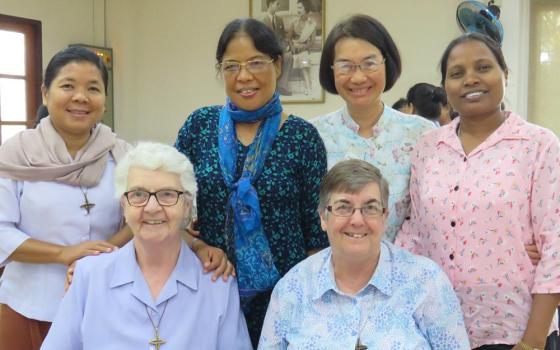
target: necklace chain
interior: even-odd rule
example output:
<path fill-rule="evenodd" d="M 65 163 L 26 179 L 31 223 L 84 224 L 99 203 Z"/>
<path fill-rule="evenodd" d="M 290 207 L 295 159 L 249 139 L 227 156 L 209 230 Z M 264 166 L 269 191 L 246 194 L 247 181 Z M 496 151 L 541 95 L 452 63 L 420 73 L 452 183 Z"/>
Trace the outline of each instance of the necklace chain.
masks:
<path fill-rule="evenodd" d="M 159 338 L 159 329 L 169 301 L 169 298 L 165 303 L 164 308 L 156 326 L 148 310 L 148 308 L 146 304 L 144 304 L 146 312 L 151 323 L 155 334 L 155 338 L 149 342 L 151 345 L 155 345 L 156 349 L 157 350 L 159 350 L 160 346 L 166 342 L 163 339 Z"/>

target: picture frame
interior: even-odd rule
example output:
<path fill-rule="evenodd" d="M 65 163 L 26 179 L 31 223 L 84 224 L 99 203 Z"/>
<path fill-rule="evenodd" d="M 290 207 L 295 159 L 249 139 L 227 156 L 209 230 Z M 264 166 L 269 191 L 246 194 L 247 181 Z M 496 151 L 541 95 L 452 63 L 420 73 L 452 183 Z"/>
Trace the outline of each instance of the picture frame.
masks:
<path fill-rule="evenodd" d="M 325 0 L 249 0 L 250 17 L 260 20 L 272 29 L 277 35 L 284 49 L 282 68 L 282 74 L 278 80 L 277 87 L 282 103 L 324 103 L 325 93 L 319 82 L 319 67 L 321 54 L 325 38 Z"/>

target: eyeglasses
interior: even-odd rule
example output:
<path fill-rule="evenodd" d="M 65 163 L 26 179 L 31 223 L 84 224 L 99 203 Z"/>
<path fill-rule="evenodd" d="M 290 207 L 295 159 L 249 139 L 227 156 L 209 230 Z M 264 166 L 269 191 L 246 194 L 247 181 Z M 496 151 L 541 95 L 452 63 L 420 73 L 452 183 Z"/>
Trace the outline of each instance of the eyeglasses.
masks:
<path fill-rule="evenodd" d="M 270 60 L 258 59 L 247 61 L 243 63 L 238 62 L 234 61 L 227 61 L 216 64 L 217 69 L 221 70 L 223 74 L 231 75 L 235 75 L 240 72 L 242 67 L 245 67 L 249 73 L 254 74 L 259 74 L 265 72 L 267 68 L 268 64 L 272 63 L 274 60 L 272 57 Z"/>
<path fill-rule="evenodd" d="M 358 67 L 364 73 L 371 73 L 376 71 L 385 63 L 385 58 L 379 60 L 374 58 L 370 58 L 363 61 L 357 64 L 349 61 L 339 61 L 334 63 L 331 67 L 336 73 L 343 75 L 350 75 L 354 73 Z"/>
<path fill-rule="evenodd" d="M 143 190 L 134 190 L 125 192 L 124 195 L 131 206 L 137 207 L 141 207 L 146 206 L 149 201 L 151 196 L 155 196 L 156 200 L 160 206 L 175 206 L 178 202 L 179 196 L 183 194 L 187 195 L 190 193 L 186 192 L 168 189 L 164 189 L 155 192 L 151 192 Z"/>
<path fill-rule="evenodd" d="M 368 205 L 361 207 L 353 207 L 349 205 L 345 204 L 341 204 L 334 206 L 327 206 L 326 209 L 334 215 L 341 217 L 349 217 L 353 215 L 356 210 L 360 210 L 361 214 L 365 217 L 370 218 L 379 218 L 385 213 L 386 209 L 377 205 L 373 204 Z"/>

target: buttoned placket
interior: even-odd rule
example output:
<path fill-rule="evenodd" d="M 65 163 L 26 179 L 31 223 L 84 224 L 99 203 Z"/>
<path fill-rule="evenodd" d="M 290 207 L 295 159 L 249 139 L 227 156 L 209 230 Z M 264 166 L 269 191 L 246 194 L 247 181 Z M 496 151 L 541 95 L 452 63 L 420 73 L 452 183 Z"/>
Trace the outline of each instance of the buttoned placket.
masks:
<path fill-rule="evenodd" d="M 355 295 L 357 296 L 350 296 L 338 291 L 336 291 L 333 296 L 338 310 L 340 314 L 345 314 L 349 303 L 351 310 L 351 317 L 347 317 L 349 324 L 348 328 L 352 330 L 347 341 L 346 340 L 344 348 L 353 349 L 357 343 L 359 337 L 363 343 L 364 330 L 367 323 L 367 313 L 362 309 L 363 300 L 363 296 Z M 362 290 L 360 294 L 364 291 Z"/>
<path fill-rule="evenodd" d="M 447 220 L 449 220 L 450 234 L 453 238 L 449 246 L 449 250 L 443 258 L 447 258 L 447 263 L 449 267 L 450 279 L 453 281 L 457 279 L 457 276 L 461 274 L 460 270 L 463 265 L 463 258 L 460 254 L 461 250 L 461 244 L 462 240 L 458 232 L 461 232 L 461 228 L 465 224 L 465 220 L 460 213 L 460 208 L 462 201 L 462 196 L 464 193 L 461 189 L 462 181 L 465 181 L 467 174 L 468 173 L 472 162 L 468 154 L 467 156 L 462 150 L 457 156 L 457 160 L 458 170 L 454 182 L 449 184 L 449 195 L 450 203 L 449 203 L 451 215 Z"/>

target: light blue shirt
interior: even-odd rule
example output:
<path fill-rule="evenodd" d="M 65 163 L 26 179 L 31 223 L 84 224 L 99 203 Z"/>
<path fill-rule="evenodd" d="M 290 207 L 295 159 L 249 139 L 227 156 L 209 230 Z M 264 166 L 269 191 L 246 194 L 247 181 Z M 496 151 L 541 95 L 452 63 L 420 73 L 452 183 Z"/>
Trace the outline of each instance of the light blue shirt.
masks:
<path fill-rule="evenodd" d="M 149 288 L 137 263 L 133 242 L 129 243 L 116 252 L 82 259 L 78 262 L 71 287 L 65 296 L 49 333 L 42 346 L 41 350 L 140 350 L 153 348 L 148 342 L 154 338 L 154 330 L 148 312 L 156 325 L 160 323 L 159 337 L 166 341 L 160 350 L 201 349 L 252 349 L 245 321 L 240 309 L 237 282 L 232 277 L 226 282 L 219 279 L 215 282 L 211 282 L 211 274 L 204 274 L 199 260 L 183 242 L 176 266 L 159 295 L 157 301 L 153 300 Z"/>
<path fill-rule="evenodd" d="M 410 154 L 414 146 L 424 132 L 435 128 L 434 123 L 418 116 L 404 114 L 389 107 L 385 106 L 382 114 L 372 130 L 373 134 L 372 138 L 364 138 L 358 134 L 359 126 L 350 116 L 346 107 L 323 116 L 316 117 L 310 121 L 318 130 L 325 144 L 329 169 L 342 160 L 349 159 L 359 159 L 369 162 L 378 168 L 389 184 L 389 200 L 388 204 L 389 214 L 385 232 L 385 238 L 392 242 L 405 219 L 409 214 L 410 200 L 409 190 L 410 168 Z"/>
<path fill-rule="evenodd" d="M 290 270 L 277 284 L 272 294 L 260 339 L 258 350 L 283 349 L 318 349 L 325 350 L 354 349 L 358 339 L 370 349 L 414 349 L 469 350 L 470 348 L 458 300 L 446 275 L 434 262 L 426 258 L 414 255 L 387 242 L 382 242 L 380 258 L 376 270 L 367 285 L 354 296 L 345 295 L 336 287 L 331 258 L 331 247 L 309 257 Z"/>
<path fill-rule="evenodd" d="M 64 292 L 64 284 L 67 266 L 60 264 L 36 264 L 11 261 L 7 258 L 29 238 L 65 246 L 73 245 L 92 240 L 107 240 L 119 230 L 122 218 L 119 201 L 114 195 L 114 174 L 115 162 L 110 156 L 100 182 L 96 186 L 86 189 L 52 181 L 17 181 L 0 177 L 0 265 L 6 265 L 0 284 L 0 303 L 9 305 L 13 309 L 26 317 L 36 320 L 52 322 Z M 95 205 L 88 214 L 81 206 L 84 202 L 84 193 L 87 189 L 88 200 Z"/>

